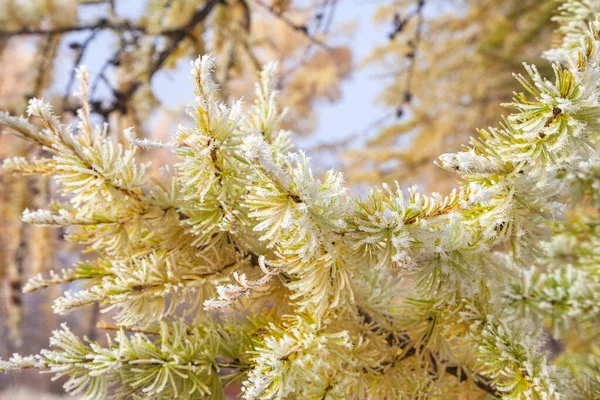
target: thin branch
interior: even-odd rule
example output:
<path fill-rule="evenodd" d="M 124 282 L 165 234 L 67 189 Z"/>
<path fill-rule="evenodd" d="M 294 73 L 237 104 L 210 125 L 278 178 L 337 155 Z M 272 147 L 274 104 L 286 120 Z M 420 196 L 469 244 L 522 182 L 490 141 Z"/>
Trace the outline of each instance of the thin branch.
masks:
<path fill-rule="evenodd" d="M 147 82 L 150 82 L 155 73 L 159 71 L 169 57 L 177 48 L 182 41 L 202 22 L 208 17 L 216 5 L 223 4 L 223 0 L 211 0 L 201 8 L 197 10 L 189 21 L 181 27 L 174 29 L 165 30 L 156 34 L 170 37 L 170 41 L 166 48 L 161 51 L 148 69 Z M 106 76 L 106 72 L 110 66 L 117 62 L 122 49 L 119 49 L 101 68 L 91 87 L 91 97 L 93 98 L 100 82 L 105 82 L 112 92 L 113 96 L 112 102 L 107 106 L 103 106 L 100 101 L 92 101 L 93 111 L 106 119 L 113 112 L 118 111 L 123 114 L 127 114 L 128 102 L 142 86 L 145 81 L 139 80 L 133 83 L 126 91 L 120 91 L 114 88 Z M 77 109 L 67 109 L 63 111 L 75 112 Z M 146 29 L 136 29 L 144 34 Z M 95 29 L 103 29 L 101 26 Z"/>
<path fill-rule="evenodd" d="M 412 95 L 411 91 L 412 85 L 412 81 L 414 74 L 415 67 L 417 54 L 422 35 L 423 28 L 424 22 L 423 9 L 425 4 L 425 0 L 418 0 L 418 4 L 416 13 L 418 17 L 416 31 L 414 39 L 411 44 L 412 50 L 409 54 L 411 61 L 409 68 L 407 72 L 406 88 L 405 101 L 410 102 Z"/>
<path fill-rule="evenodd" d="M 396 111 L 390 111 L 370 122 L 362 129 L 354 132 L 341 139 L 322 143 L 318 143 L 307 149 L 313 152 L 326 151 L 333 151 L 342 150 L 348 147 L 350 143 L 365 137 L 367 137 L 370 132 L 386 123 L 389 120 L 396 114 Z"/>
<path fill-rule="evenodd" d="M 394 29 L 389 36 L 390 40 L 394 40 L 397 35 L 401 32 L 406 25 L 413 17 L 417 16 L 417 24 L 414 38 L 408 42 L 411 49 L 407 56 L 410 60 L 406 73 L 406 80 L 403 99 L 403 103 L 398 106 L 396 110 L 396 114 L 399 119 L 403 114 L 403 105 L 411 103 L 412 97 L 412 84 L 416 63 L 416 59 L 422 35 L 424 23 L 424 15 L 423 11 L 425 4 L 425 0 L 417 0 L 417 5 L 415 9 L 403 19 L 397 14 L 394 16 Z"/>
<path fill-rule="evenodd" d="M 327 20 L 323 29 L 323 34 L 328 34 L 331 28 L 338 3 L 338 0 L 332 0 L 331 3 L 330 8 L 330 12 L 328 13 Z"/>
<path fill-rule="evenodd" d="M 39 65 L 36 77 L 35 84 L 31 97 L 40 97 L 43 90 L 45 81 L 48 76 L 57 46 L 56 40 L 58 35 L 52 34 L 47 37 L 42 50 L 42 56 Z"/>
<path fill-rule="evenodd" d="M 405 332 L 389 332 L 385 339 L 390 347 L 396 347 L 402 349 L 403 351 L 399 358 L 395 358 L 389 365 L 395 364 L 418 354 L 426 347 L 425 344 L 417 345 L 410 340 L 410 336 Z M 491 385 L 489 380 L 480 374 L 473 374 L 472 380 L 478 388 L 496 397 L 500 397 L 500 393 Z M 375 333 L 386 332 L 381 330 L 371 316 L 365 310 L 358 306 L 357 311 L 362 318 L 365 325 L 369 325 L 370 330 Z M 445 372 L 458 378 L 462 382 L 470 378 L 461 367 L 450 366 L 445 368 Z M 432 352 L 429 356 L 433 357 Z"/>
<path fill-rule="evenodd" d="M 75 43 L 71 46 L 74 46 L 74 50 L 77 52 L 74 64 L 70 74 L 69 80 L 62 101 L 63 109 L 67 107 L 70 95 L 71 95 L 73 85 L 75 80 L 77 67 L 79 67 L 87 49 L 90 44 L 95 38 L 99 31 L 98 29 L 94 29 L 91 33 L 82 44 Z"/>
<path fill-rule="evenodd" d="M 68 26 L 52 28 L 29 28 L 25 27 L 18 30 L 0 30 L 0 38 L 8 38 L 16 36 L 41 36 L 61 34 L 93 30 L 110 30 L 122 32 L 127 31 L 134 31 L 146 33 L 146 28 L 139 26 L 133 25 L 129 22 L 123 22 L 113 23 L 105 18 L 101 18 L 97 22 L 73 26 Z M 168 31 L 166 31 L 160 34 L 168 34 Z"/>
<path fill-rule="evenodd" d="M 196 26 L 207 18 L 217 4 L 222 4 L 224 0 L 210 0 L 205 6 L 197 11 L 186 25 L 176 30 L 164 31 L 163 34 L 170 32 L 171 41 L 165 49 L 161 51 L 155 61 L 150 67 L 148 74 L 148 82 L 150 82 L 155 73 L 161 68 L 168 58 L 177 48 L 182 40 L 186 38 Z M 127 110 L 127 102 L 136 92 L 142 86 L 143 82 L 137 80 L 126 92 L 114 91 L 115 98 L 111 105 L 98 111 L 102 114 L 107 115 L 115 111 L 120 111 L 124 114 Z"/>
<path fill-rule="evenodd" d="M 262 65 L 258 58 L 254 53 L 253 50 L 248 42 L 247 38 L 243 38 L 241 42 L 242 47 L 245 51 L 253 66 L 255 71 L 257 72 L 261 70 L 262 66 Z"/>
<path fill-rule="evenodd" d="M 120 55 L 123 50 L 124 49 L 120 48 L 107 60 L 105 62 L 100 69 L 97 74 L 91 86 L 90 95 L 91 98 L 95 98 L 95 94 L 98 88 L 98 86 L 101 81 L 106 83 L 108 80 L 106 77 L 106 72 L 108 68 L 112 65 L 116 65 L 118 63 L 118 59 Z M 113 93 L 115 92 L 114 87 L 113 89 L 109 82 L 109 87 Z"/>
<path fill-rule="evenodd" d="M 147 35 L 148 31 L 146 27 L 132 24 L 130 21 L 116 22 L 112 22 L 107 18 L 101 18 L 93 23 L 88 23 L 80 25 L 51 28 L 30 28 L 26 27 L 16 30 L 6 30 L 0 29 L 0 39 L 9 38 L 17 36 L 45 36 L 78 32 L 98 30 L 110 30 L 121 33 L 128 32 L 135 32 Z M 188 28 L 190 24 L 186 24 L 180 27 L 162 30 L 151 34 L 155 36 L 177 36 Z M 211 10 L 215 3 L 223 3 L 224 0 L 208 2 L 203 9 L 196 13 L 194 18 L 205 9 Z"/>
<path fill-rule="evenodd" d="M 314 31 L 315 36 L 320 30 L 324 36 L 326 36 L 331 26 L 335 12 L 337 0 L 327 0 L 321 5 L 322 9 L 316 16 L 316 20 L 317 22 Z M 300 62 L 293 70 L 305 64 L 308 58 L 311 53 L 312 48 L 314 44 L 311 42 L 306 46 Z M 330 6 L 331 1 L 331 10 L 328 14 L 326 11 L 327 7 Z M 325 22 L 325 26 L 323 29 L 323 24 L 325 17 L 327 14 L 327 21 Z"/>
<path fill-rule="evenodd" d="M 160 53 L 150 71 L 150 79 L 158 69 L 161 68 L 164 63 L 167 59 L 176 49 L 181 41 L 190 34 L 191 31 L 200 23 L 205 20 L 217 4 L 222 4 L 224 0 L 210 0 L 205 6 L 197 11 L 186 25 L 179 29 L 171 31 L 170 35 L 172 40 L 169 46 Z"/>
<path fill-rule="evenodd" d="M 265 3 L 261 0 L 251 0 L 287 25 L 290 28 L 300 33 L 313 43 L 321 47 L 330 53 L 331 49 L 326 43 L 313 36 L 308 33 L 308 29 L 306 25 L 299 25 L 295 23 L 286 16 L 285 16 L 283 12 L 277 10 L 273 7 Z"/>

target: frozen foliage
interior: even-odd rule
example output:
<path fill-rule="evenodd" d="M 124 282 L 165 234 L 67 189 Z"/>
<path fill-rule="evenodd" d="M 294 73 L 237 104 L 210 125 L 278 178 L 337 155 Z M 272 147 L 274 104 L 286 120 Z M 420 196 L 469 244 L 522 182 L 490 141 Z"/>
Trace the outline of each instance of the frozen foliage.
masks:
<path fill-rule="evenodd" d="M 12 132 L 45 148 L 52 158 L 29 160 L 18 158 L 4 162 L 9 170 L 52 175 L 68 200 L 50 210 L 26 211 L 22 218 L 35 224 L 69 227 L 68 240 L 86 245 L 98 255 L 96 260 L 77 264 L 73 269 L 34 278 L 25 288 L 29 292 L 62 283 L 80 281 L 82 290 L 64 293 L 53 306 L 61 314 L 94 303 L 115 312 L 118 334 L 108 336 L 107 346 L 76 337 L 65 325 L 52 336 L 49 349 L 27 359 L 17 355 L 0 365 L 3 370 L 37 368 L 68 378 L 64 389 L 89 400 L 107 397 L 169 399 L 224 398 L 224 386 L 243 381 L 243 396 L 248 399 L 432 398 L 447 393 L 464 393 L 469 399 L 486 394 L 511 399 L 599 398 L 598 338 L 591 335 L 589 348 L 570 349 L 554 364 L 544 349 L 547 340 L 567 335 L 574 326 L 582 332 L 597 332 L 600 282 L 599 257 L 600 232 L 596 214 L 564 221 L 566 209 L 583 202 L 598 210 L 600 118 L 600 23 L 592 21 L 579 38 L 563 41 L 563 64 L 555 64 L 553 81 L 542 77 L 534 66 L 525 66 L 528 77 L 515 75 L 524 88 L 507 107 L 514 111 L 496 128 L 485 129 L 461 153 L 441 155 L 439 165 L 460 175 L 460 187 L 447 196 L 384 186 L 372 189 L 366 198 L 349 197 L 341 174 L 330 171 L 320 180 L 312 174 L 306 155 L 292 151 L 288 133 L 279 128 L 284 112 L 277 106 L 276 65 L 267 65 L 259 79 L 256 103 L 245 109 L 239 101 L 230 107 L 219 102 L 213 75 L 214 59 L 205 55 L 191 64 L 197 104 L 188 111 L 196 125 L 181 127 L 171 143 L 164 145 L 141 140 L 129 131 L 130 150 L 113 143 L 104 130 L 90 124 L 85 71 L 81 73 L 83 106 L 76 131 L 62 124 L 45 101 L 32 100 L 27 112 L 43 125 L 2 113 L 0 121 Z M 159 180 L 146 180 L 145 167 L 135 163 L 135 147 L 164 147 L 175 152 L 179 162 Z M 230 306 L 238 318 L 227 318 L 210 310 Z"/>

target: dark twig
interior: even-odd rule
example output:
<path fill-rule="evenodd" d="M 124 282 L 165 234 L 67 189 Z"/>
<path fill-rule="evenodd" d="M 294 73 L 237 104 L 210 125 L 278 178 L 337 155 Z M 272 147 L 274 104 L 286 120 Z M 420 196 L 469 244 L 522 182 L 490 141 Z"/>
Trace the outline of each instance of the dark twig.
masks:
<path fill-rule="evenodd" d="M 397 107 L 396 112 L 397 117 L 400 118 L 404 113 L 403 106 L 411 102 L 413 96 L 412 91 L 412 84 L 416 63 L 417 54 L 422 36 L 424 21 L 423 11 L 425 4 L 425 0 L 417 0 L 417 5 L 414 11 L 403 19 L 397 14 L 394 19 L 394 31 L 389 35 L 390 40 L 394 40 L 397 35 L 402 31 L 404 27 L 413 17 L 417 16 L 417 24 L 414 38 L 408 42 L 410 49 L 409 53 L 405 56 L 409 59 L 409 64 L 406 73 L 406 82 L 402 104 Z"/>
<path fill-rule="evenodd" d="M 82 44 L 76 43 L 72 44 L 73 51 L 76 51 L 76 56 L 73 67 L 70 73 L 69 80 L 63 97 L 62 104 L 63 109 L 67 108 L 69 99 L 75 79 L 76 71 L 80 65 L 83 58 L 86 50 L 99 31 L 98 29 L 94 29 L 91 33 Z"/>
<path fill-rule="evenodd" d="M 144 26 L 134 25 L 130 21 L 118 22 L 112 22 L 105 18 L 101 18 L 95 22 L 80 25 L 51 28 L 24 28 L 16 30 L 4 30 L 0 29 L 0 39 L 9 38 L 17 36 L 45 36 L 97 30 L 110 30 L 121 33 L 130 32 L 135 32 L 146 35 L 148 32 Z M 181 27 L 168 29 L 154 33 L 152 35 L 161 36 L 178 36 L 180 32 L 188 28 L 188 24 Z M 207 3 L 204 8 L 199 11 L 200 12 L 206 8 L 212 9 L 215 3 L 222 3 L 224 0 L 217 0 L 219 1 Z"/>
<path fill-rule="evenodd" d="M 91 98 L 95 98 L 95 96 L 98 86 L 101 81 L 106 83 L 108 80 L 106 77 L 106 73 L 108 69 L 111 65 L 117 65 L 119 61 L 118 60 L 120 55 L 123 50 L 119 48 L 102 66 L 98 72 L 93 82 L 92 82 L 90 94 Z M 114 90 L 115 91 L 109 83 L 109 87 L 114 94 Z"/>
<path fill-rule="evenodd" d="M 128 22 L 124 22 L 112 23 L 105 18 L 101 18 L 97 22 L 73 26 L 68 26 L 52 28 L 24 28 L 17 30 L 0 30 L 0 38 L 8 38 L 16 36 L 43 36 L 85 31 L 102 30 L 111 30 L 119 32 L 130 31 L 136 31 L 146 33 L 146 29 L 144 27 L 133 25 Z M 163 33 L 168 35 L 168 30 Z"/>
<path fill-rule="evenodd" d="M 411 43 L 411 52 L 406 56 L 412 59 L 407 73 L 406 89 L 405 101 L 410 102 L 412 94 L 411 91 L 412 81 L 414 73 L 418 48 L 421 40 L 424 22 L 423 9 L 425 2 L 424 0 L 418 0 L 418 4 L 417 11 L 418 17 L 416 30 L 414 39 Z"/>
<path fill-rule="evenodd" d="M 92 85 L 91 90 L 91 97 L 93 98 L 100 81 L 104 82 L 111 89 L 113 96 L 112 102 L 107 106 L 103 106 L 100 101 L 92 101 L 93 111 L 107 119 L 111 113 L 118 111 L 122 114 L 127 114 L 128 102 L 135 94 L 139 88 L 143 85 L 144 81 L 140 80 L 133 82 L 127 90 L 121 91 L 113 87 L 106 76 L 106 73 L 109 67 L 118 63 L 118 58 L 123 49 L 120 49 L 103 65 Z M 223 3 L 223 0 L 210 0 L 201 8 L 197 10 L 189 21 L 183 27 L 163 31 L 159 34 L 170 38 L 169 44 L 162 50 L 151 64 L 148 71 L 147 78 L 147 82 L 150 82 L 155 73 L 159 71 L 169 57 L 177 48 L 183 39 L 189 36 L 195 27 L 207 18 L 217 4 Z M 75 111 L 73 110 L 64 110 L 67 111 Z"/>
<path fill-rule="evenodd" d="M 189 35 L 192 30 L 201 22 L 205 20 L 217 4 L 223 3 L 223 0 L 210 0 L 205 6 L 197 11 L 185 26 L 177 30 L 172 31 L 171 35 L 171 43 L 160 54 L 149 72 L 150 79 L 159 68 L 161 68 L 164 63 L 177 47 L 182 40 Z"/>
<path fill-rule="evenodd" d="M 346 148 L 350 144 L 355 141 L 368 136 L 370 132 L 386 123 L 393 118 L 396 113 L 395 111 L 388 111 L 383 115 L 372 121 L 366 126 L 359 131 L 355 131 L 344 137 L 343 139 L 331 141 L 326 143 L 318 143 L 310 147 L 310 150 L 315 152 L 322 151 L 335 151 Z"/>
<path fill-rule="evenodd" d="M 332 23 L 336 8 L 337 4 L 337 0 L 326 0 L 322 6 L 322 10 L 317 14 L 316 18 L 317 22 L 314 30 L 315 34 L 321 30 L 324 37 L 328 34 Z M 306 63 L 313 47 L 315 43 L 311 42 L 306 45 L 306 46 L 300 61 L 299 65 L 295 66 L 291 71 L 295 70 Z M 327 7 L 330 7 L 330 12 L 326 13 Z M 326 15 L 326 22 L 325 20 Z"/>
<path fill-rule="evenodd" d="M 198 24 L 206 19 L 216 5 L 224 0 L 210 0 L 205 6 L 197 11 L 185 26 L 177 30 L 172 31 L 171 35 L 171 41 L 167 47 L 159 53 L 157 58 L 148 71 L 148 81 L 150 81 L 156 72 L 160 69 L 171 54 L 175 51 L 182 40 L 187 37 L 190 33 Z M 126 114 L 127 106 L 127 102 L 136 92 L 142 85 L 143 82 L 137 80 L 126 92 L 115 92 L 115 98 L 112 104 L 107 108 L 102 110 L 104 113 L 109 114 L 114 111 L 119 111 Z"/>
<path fill-rule="evenodd" d="M 338 0 L 332 0 L 330 8 L 330 11 L 328 15 L 327 20 L 323 29 L 324 34 L 328 34 L 330 30 L 332 25 L 335 12 L 337 8 Z"/>
<path fill-rule="evenodd" d="M 404 360 L 421 353 L 426 349 L 426 344 L 422 344 L 428 340 L 422 340 L 420 346 L 412 342 L 409 335 L 405 332 L 389 332 L 385 339 L 390 347 L 398 347 L 404 351 L 401 355 L 389 363 L 396 364 Z M 478 388 L 496 397 L 500 397 L 500 393 L 491 385 L 489 380 L 481 375 L 473 373 L 472 380 Z M 358 314 L 362 317 L 365 324 L 375 333 L 381 333 L 382 331 L 376 324 L 372 317 L 358 305 L 357 310 Z M 470 378 L 461 367 L 450 366 L 445 368 L 444 372 L 457 377 L 462 382 Z M 437 365 L 433 353 L 429 353 L 435 370 L 437 370 Z"/>
<path fill-rule="evenodd" d="M 295 23 L 286 16 L 280 11 L 265 3 L 261 0 L 251 0 L 254 2 L 287 25 L 287 26 L 303 35 L 309 40 L 315 44 L 330 52 L 331 48 L 327 44 L 315 37 L 309 34 L 308 29 L 306 25 L 299 25 Z"/>

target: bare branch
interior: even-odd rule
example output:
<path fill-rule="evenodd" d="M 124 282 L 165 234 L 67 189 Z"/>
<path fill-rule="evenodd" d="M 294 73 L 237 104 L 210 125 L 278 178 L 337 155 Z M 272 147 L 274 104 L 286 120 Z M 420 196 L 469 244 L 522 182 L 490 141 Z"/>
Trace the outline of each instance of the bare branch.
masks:
<path fill-rule="evenodd" d="M 289 27 L 305 36 L 310 41 L 328 51 L 331 51 L 331 49 L 327 44 L 315 37 L 309 34 L 306 25 L 299 25 L 295 23 L 286 16 L 282 12 L 277 10 L 271 6 L 265 3 L 261 0 L 251 0 L 287 25 Z"/>

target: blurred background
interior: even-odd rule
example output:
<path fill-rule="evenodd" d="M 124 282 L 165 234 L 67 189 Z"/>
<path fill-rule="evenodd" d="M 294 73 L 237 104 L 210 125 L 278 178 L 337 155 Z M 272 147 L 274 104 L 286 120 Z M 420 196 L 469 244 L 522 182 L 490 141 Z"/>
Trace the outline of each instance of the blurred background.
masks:
<path fill-rule="evenodd" d="M 125 143 L 122 130 L 134 125 L 138 136 L 166 141 L 180 123 L 189 123 L 184 108 L 193 101 L 189 61 L 210 52 L 219 60 L 216 75 L 224 102 L 242 97 L 249 103 L 258 68 L 267 61 L 279 60 L 281 101 L 289 110 L 285 126 L 294 133 L 294 141 L 313 158 L 313 167 L 319 174 L 332 167 L 344 171 L 349 187 L 359 195 L 370 185 L 397 181 L 404 187 L 418 184 L 422 189 L 445 192 L 454 185 L 454 177 L 432 165 L 438 154 L 459 149 L 477 130 L 497 123 L 503 111 L 499 104 L 510 100 L 518 85 L 510 73 L 522 71 L 521 62 L 539 62 L 541 54 L 551 45 L 555 24 L 550 20 L 557 5 L 554 0 L 78 0 L 0 0 L 0 110 L 23 115 L 29 97 L 42 97 L 52 103 L 65 122 L 74 122 L 77 107 L 75 69 L 85 65 L 89 70 L 94 118 L 98 123 L 108 123 L 112 139 Z M 20 215 L 25 208 L 44 208 L 60 197 L 50 180 L 15 176 L 0 171 L 0 358 L 6 358 L 14 352 L 33 354 L 48 345 L 47 338 L 63 319 L 52 314 L 51 306 L 56 288 L 25 296 L 21 292 L 26 280 L 37 274 L 69 267 L 82 256 L 77 248 L 63 240 L 64 231 L 21 224 Z M 17 374 L 0 375 L 0 399 L 60 399 L 61 384 L 33 371 Z M 91 308 L 71 315 L 66 319 L 76 332 L 97 340 L 104 333 L 96 326 L 108 317 Z M 35 154 L 41 150 L 4 134 L 0 139 L 0 157 Z M 169 153 L 139 152 L 142 161 L 152 161 L 155 168 L 169 161 Z"/>

